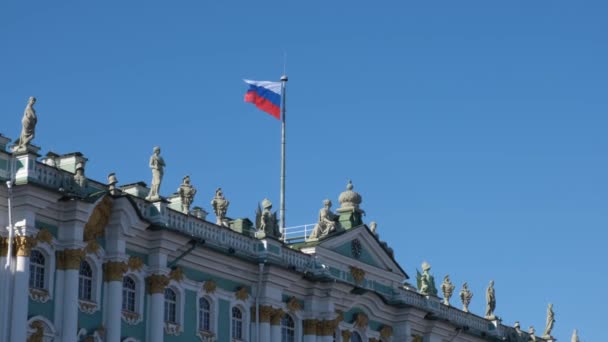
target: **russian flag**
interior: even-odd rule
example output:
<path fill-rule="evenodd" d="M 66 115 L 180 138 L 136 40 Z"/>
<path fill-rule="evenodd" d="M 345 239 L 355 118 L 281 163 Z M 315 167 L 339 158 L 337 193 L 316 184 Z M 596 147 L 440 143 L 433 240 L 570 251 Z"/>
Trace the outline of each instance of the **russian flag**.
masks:
<path fill-rule="evenodd" d="M 268 113 L 274 117 L 280 120 L 281 116 L 280 114 L 281 98 L 281 82 L 262 81 L 244 80 L 250 86 L 246 94 L 243 101 L 255 104 L 258 108 Z"/>

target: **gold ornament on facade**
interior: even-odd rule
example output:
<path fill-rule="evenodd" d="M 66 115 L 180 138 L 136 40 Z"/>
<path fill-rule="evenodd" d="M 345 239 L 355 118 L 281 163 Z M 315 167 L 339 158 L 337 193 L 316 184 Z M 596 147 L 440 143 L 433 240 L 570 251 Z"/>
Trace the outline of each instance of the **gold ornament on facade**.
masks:
<path fill-rule="evenodd" d="M 213 293 L 216 291 L 217 285 L 215 281 L 213 280 L 208 280 L 204 282 L 203 287 L 204 291 L 209 294 Z"/>
<path fill-rule="evenodd" d="M 30 325 L 35 331 L 28 337 L 27 342 L 43 342 L 44 340 L 44 323 L 40 321 L 35 321 L 30 324 Z"/>
<path fill-rule="evenodd" d="M 273 312 L 273 308 L 270 306 L 260 306 L 259 310 L 260 314 L 260 322 L 265 323 L 266 323 L 270 322 L 271 316 Z"/>
<path fill-rule="evenodd" d="M 362 313 L 358 313 L 356 316 L 355 322 L 354 326 L 362 329 L 366 329 L 368 325 L 369 321 L 369 319 L 366 314 Z"/>
<path fill-rule="evenodd" d="M 324 320 L 322 324 L 321 335 L 319 336 L 332 336 L 334 333 L 337 326 L 336 322 L 333 320 Z"/>
<path fill-rule="evenodd" d="M 285 313 L 282 309 L 278 308 L 272 310 L 271 317 L 270 321 L 271 325 L 280 325 L 282 319 Z"/>
<path fill-rule="evenodd" d="M 289 312 L 293 313 L 301 310 L 302 308 L 302 306 L 295 296 L 291 296 L 287 302 L 286 306 Z"/>
<path fill-rule="evenodd" d="M 97 254 L 101 247 L 97 241 L 95 240 L 92 240 L 88 241 L 86 246 L 85 247 L 85 252 L 88 254 Z"/>
<path fill-rule="evenodd" d="M 110 217 L 113 203 L 109 196 L 105 196 L 98 205 L 94 208 L 88 221 L 85 225 L 84 230 L 84 241 L 88 241 L 96 239 L 103 236 L 105 226 L 108 224 Z"/>
<path fill-rule="evenodd" d="M 48 229 L 42 229 L 37 233 L 36 238 L 38 242 L 44 242 L 50 245 L 51 245 L 53 239 L 53 235 L 51 233 Z"/>
<path fill-rule="evenodd" d="M 122 283 L 124 273 L 128 272 L 128 267 L 125 262 L 113 261 L 109 261 L 103 264 L 103 275 L 104 281 L 108 282 L 115 281 L 121 281 Z"/>
<path fill-rule="evenodd" d="M 358 268 L 354 266 L 350 266 L 350 271 L 351 275 L 356 283 L 360 283 L 364 280 L 365 276 L 365 271 L 362 269 Z"/>
<path fill-rule="evenodd" d="M 6 256 L 6 255 L 8 252 L 8 238 L 0 237 L 0 256 Z"/>
<path fill-rule="evenodd" d="M 412 342 L 423 342 L 423 340 L 422 336 L 418 335 L 412 335 Z"/>
<path fill-rule="evenodd" d="M 143 268 L 144 264 L 143 260 L 139 257 L 135 256 L 131 256 L 128 261 L 128 266 L 131 271 L 135 271 L 135 272 L 139 271 Z"/>
<path fill-rule="evenodd" d="M 315 319 L 307 319 L 303 321 L 303 331 L 304 335 L 316 335 L 317 325 L 317 320 Z"/>
<path fill-rule="evenodd" d="M 171 270 L 171 271 L 169 274 L 169 278 L 177 282 L 181 282 L 184 278 L 184 274 L 182 269 L 178 267 L 176 268 Z"/>
<path fill-rule="evenodd" d="M 347 330 L 342 330 L 341 332 L 342 340 L 345 341 L 350 341 L 350 340 L 352 333 L 351 331 Z"/>
<path fill-rule="evenodd" d="M 235 293 L 235 297 L 239 300 L 245 301 L 249 298 L 249 294 L 246 287 L 240 287 Z"/>
<path fill-rule="evenodd" d="M 27 257 L 29 257 L 31 253 L 31 249 L 36 245 L 37 241 L 35 237 L 31 236 L 15 236 L 14 239 L 16 254 L 16 256 Z"/>
<path fill-rule="evenodd" d="M 66 250 L 56 251 L 56 257 L 57 269 L 64 270 L 79 270 L 81 262 L 85 256 L 85 251 L 81 249 L 64 249 Z"/>
<path fill-rule="evenodd" d="M 336 326 L 341 322 L 344 320 L 344 312 L 341 310 L 336 310 L 335 313 L 336 313 L 336 317 L 334 318 L 334 322 L 336 322 Z"/>
<path fill-rule="evenodd" d="M 380 331 L 380 336 L 385 339 L 387 339 L 393 335 L 393 330 L 391 326 L 384 325 Z"/>
<path fill-rule="evenodd" d="M 164 293 L 165 289 L 168 285 L 170 281 L 168 277 L 164 275 L 160 274 L 154 274 L 146 277 L 147 288 L 148 294 L 153 294 Z"/>

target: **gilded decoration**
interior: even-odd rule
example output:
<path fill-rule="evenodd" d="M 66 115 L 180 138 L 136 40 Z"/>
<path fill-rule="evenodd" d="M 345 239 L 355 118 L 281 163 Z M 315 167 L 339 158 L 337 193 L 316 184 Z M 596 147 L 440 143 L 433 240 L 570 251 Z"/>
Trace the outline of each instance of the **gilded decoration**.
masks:
<path fill-rule="evenodd" d="M 333 320 L 324 320 L 323 322 L 322 320 L 321 331 L 320 336 L 332 336 L 334 333 L 337 326 L 337 323 Z"/>
<path fill-rule="evenodd" d="M 85 250 L 87 254 L 97 254 L 101 247 L 97 241 L 95 240 L 91 240 L 89 241 L 88 241 L 86 247 L 85 245 Z"/>
<path fill-rule="evenodd" d="M 160 274 L 154 274 L 146 277 L 147 288 L 148 294 L 160 294 L 164 293 L 166 286 L 168 286 L 170 280 L 167 276 Z"/>
<path fill-rule="evenodd" d="M 347 330 L 342 330 L 341 332 L 342 340 L 345 341 L 350 341 L 350 340 L 352 333 L 351 331 Z"/>
<path fill-rule="evenodd" d="M 316 335 L 317 320 L 315 319 L 305 319 L 303 322 L 303 331 L 304 335 Z"/>
<path fill-rule="evenodd" d="M 84 313 L 88 314 L 92 314 L 96 312 L 98 308 L 97 304 L 92 302 L 81 300 L 79 300 L 79 310 Z"/>
<path fill-rule="evenodd" d="M 85 256 L 85 251 L 81 249 L 67 249 L 56 252 L 56 259 L 57 269 L 62 270 L 79 270 L 81 261 Z"/>
<path fill-rule="evenodd" d="M 302 308 L 302 306 L 295 296 L 291 296 L 293 297 L 290 297 L 286 304 L 288 311 L 293 313 L 294 312 L 300 311 Z"/>
<path fill-rule="evenodd" d="M 385 339 L 386 339 L 392 336 L 393 334 L 393 328 L 390 326 L 384 325 L 380 331 L 380 336 Z"/>
<path fill-rule="evenodd" d="M 128 266 L 131 271 L 135 271 L 135 272 L 139 271 L 143 268 L 144 264 L 143 260 L 139 257 L 135 256 L 131 256 L 128 261 Z"/>
<path fill-rule="evenodd" d="M 37 241 L 35 237 L 29 236 L 15 236 L 14 239 L 16 254 L 16 256 L 27 257 L 29 257 L 31 253 L 31 249 L 36 245 Z"/>
<path fill-rule="evenodd" d="M 366 314 L 362 313 L 358 313 L 356 316 L 355 322 L 354 323 L 355 327 L 361 328 L 362 329 L 366 329 L 368 325 L 369 321 L 369 320 Z"/>
<path fill-rule="evenodd" d="M 260 322 L 265 323 L 271 322 L 270 321 L 271 317 L 273 310 L 274 309 L 270 306 L 260 306 L 259 310 L 260 312 Z"/>
<path fill-rule="evenodd" d="M 181 282 L 184 278 L 184 274 L 182 269 L 178 267 L 176 268 L 171 270 L 171 271 L 169 274 L 169 279 L 173 280 L 177 282 Z"/>
<path fill-rule="evenodd" d="M 131 325 L 135 325 L 141 322 L 141 315 L 135 312 L 131 312 L 126 310 L 122 310 L 122 318 L 127 324 Z"/>
<path fill-rule="evenodd" d="M 356 283 L 360 283 L 364 280 L 365 276 L 365 271 L 362 269 L 358 268 L 354 266 L 350 266 L 350 271 L 351 275 Z"/>
<path fill-rule="evenodd" d="M 37 233 L 36 238 L 39 242 L 44 242 L 50 245 L 52 243 L 53 237 L 51 233 L 48 229 L 42 229 Z"/>
<path fill-rule="evenodd" d="M 334 319 L 335 324 L 336 322 L 336 326 L 341 322 L 344 320 L 344 312 L 341 310 L 336 310 L 336 317 Z"/>
<path fill-rule="evenodd" d="M 8 252 L 8 239 L 3 237 L 0 237 L 0 256 L 6 256 L 6 255 Z"/>
<path fill-rule="evenodd" d="M 249 298 L 249 294 L 246 287 L 240 287 L 235 293 L 235 297 L 239 300 L 245 301 Z"/>
<path fill-rule="evenodd" d="M 112 207 L 112 201 L 109 196 L 105 196 L 98 205 L 94 208 L 88 221 L 85 225 L 84 230 L 84 241 L 88 241 L 96 239 L 103 236 L 105 226 L 108 224 L 111 213 Z"/>
<path fill-rule="evenodd" d="M 203 287 L 204 291 L 209 294 L 213 293 L 216 291 L 217 285 L 215 281 L 213 280 L 208 280 L 204 282 Z"/>
<path fill-rule="evenodd" d="M 272 310 L 270 322 L 271 325 L 280 325 L 282 319 L 285 313 L 282 309 L 278 308 Z"/>
<path fill-rule="evenodd" d="M 423 340 L 422 336 L 418 335 L 412 335 L 412 342 L 423 342 Z"/>
<path fill-rule="evenodd" d="M 42 303 L 47 303 L 50 298 L 49 292 L 47 290 L 41 289 L 30 288 L 29 291 L 29 297 L 34 301 Z"/>
<path fill-rule="evenodd" d="M 117 281 L 121 281 L 122 283 L 124 273 L 128 271 L 128 267 L 126 263 L 117 261 L 109 261 L 103 264 L 103 275 L 104 281 L 108 282 Z"/>
<path fill-rule="evenodd" d="M 34 332 L 28 337 L 27 342 L 43 342 L 44 340 L 44 323 L 40 321 L 35 321 L 30 324 L 30 325 Z"/>

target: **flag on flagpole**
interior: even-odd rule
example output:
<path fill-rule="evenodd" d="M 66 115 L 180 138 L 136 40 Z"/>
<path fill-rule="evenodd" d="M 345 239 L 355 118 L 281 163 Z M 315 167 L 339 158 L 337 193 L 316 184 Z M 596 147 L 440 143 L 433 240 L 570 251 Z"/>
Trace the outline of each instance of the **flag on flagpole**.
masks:
<path fill-rule="evenodd" d="M 268 113 L 277 119 L 281 120 L 281 82 L 262 81 L 244 80 L 250 86 L 243 100 L 254 104 L 260 109 Z"/>

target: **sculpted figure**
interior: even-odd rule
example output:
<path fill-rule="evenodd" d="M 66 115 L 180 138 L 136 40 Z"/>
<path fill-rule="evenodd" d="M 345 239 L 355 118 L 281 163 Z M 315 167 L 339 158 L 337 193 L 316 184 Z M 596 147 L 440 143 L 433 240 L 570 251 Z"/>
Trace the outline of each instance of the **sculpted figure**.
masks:
<path fill-rule="evenodd" d="M 450 275 L 446 275 L 442 284 L 441 287 L 443 293 L 444 299 L 444 304 L 448 306 L 451 304 L 449 302 L 455 288 L 455 287 L 451 282 L 449 276 Z"/>
<path fill-rule="evenodd" d="M 84 164 L 81 162 L 79 162 L 76 167 L 76 172 L 74 176 L 74 182 L 82 189 L 86 188 L 87 184 L 87 179 L 85 175 L 84 174 Z"/>
<path fill-rule="evenodd" d="M 571 339 L 571 342 L 580 342 L 577 332 L 576 328 L 573 332 Z"/>
<path fill-rule="evenodd" d="M 511 337 L 510 337 L 509 341 L 516 342 L 527 342 L 527 339 L 524 332 L 521 329 L 520 323 L 517 320 L 514 324 L 514 332 L 513 332 Z"/>
<path fill-rule="evenodd" d="M 183 213 L 188 214 L 195 195 L 197 191 L 191 184 L 189 176 L 185 176 L 182 183 L 178 189 L 178 192 L 181 198 L 182 210 Z"/>
<path fill-rule="evenodd" d="M 108 178 L 107 184 L 108 182 L 108 189 L 111 195 L 116 195 L 118 192 L 118 188 L 117 190 L 116 185 L 118 182 L 117 178 L 115 174 L 116 173 L 110 173 L 107 178 Z"/>
<path fill-rule="evenodd" d="M 323 200 L 324 208 L 320 209 L 319 214 L 318 222 L 312 232 L 308 239 L 316 239 L 327 236 L 331 232 L 335 231 L 339 223 L 338 222 L 339 216 L 334 214 L 330 209 L 332 205 L 332 203 L 329 199 Z"/>
<path fill-rule="evenodd" d="M 229 201 L 224 198 L 223 192 L 221 188 L 217 188 L 216 191 L 215 196 L 211 203 L 215 213 L 216 217 L 216 224 L 222 226 L 228 227 L 229 225 L 226 217 L 229 204 Z"/>
<path fill-rule="evenodd" d="M 149 165 L 152 171 L 152 179 L 151 186 L 149 194 L 146 198 L 148 200 L 155 200 L 160 199 L 159 191 L 163 176 L 164 172 L 165 163 L 163 159 L 160 155 L 161 150 L 160 147 L 154 147 L 153 154 L 150 158 Z"/>
<path fill-rule="evenodd" d="M 16 145 L 16 151 L 20 152 L 27 150 L 27 145 L 32 141 L 35 136 L 35 129 L 37 122 L 37 118 L 35 109 L 33 107 L 36 101 L 36 97 L 30 97 L 26 106 L 22 120 L 22 128 L 20 136 L 18 141 Z"/>
<path fill-rule="evenodd" d="M 430 295 L 437 296 L 437 290 L 435 286 L 434 277 L 430 273 L 431 265 L 426 262 L 423 262 L 422 267 L 423 271 L 422 275 L 417 269 L 417 283 L 420 294 L 426 295 Z"/>
<path fill-rule="evenodd" d="M 463 311 L 465 312 L 469 312 L 469 311 L 468 307 L 470 303 L 473 296 L 473 293 L 469 290 L 467 282 L 464 282 L 462 288 L 460 292 L 460 296 L 463 306 Z"/>
<path fill-rule="evenodd" d="M 373 222 L 370 222 L 370 229 L 372 233 L 373 234 L 377 237 L 378 237 L 377 228 L 377 223 L 375 221 L 371 221 Z"/>
<path fill-rule="evenodd" d="M 276 212 L 274 213 L 271 212 L 272 204 L 267 198 L 262 201 L 262 205 L 263 211 L 258 207 L 256 214 L 256 222 L 258 227 L 258 231 L 263 232 L 265 235 L 280 238 L 281 234 L 277 223 L 278 221 L 276 216 Z"/>
<path fill-rule="evenodd" d="M 533 326 L 530 326 L 529 330 L 528 331 L 530 339 L 529 341 L 535 342 L 537 341 L 535 333 L 535 330 Z"/>
<path fill-rule="evenodd" d="M 553 306 L 550 302 L 550 304 L 548 304 L 547 312 L 546 323 L 545 329 L 542 337 L 546 339 L 548 339 L 552 338 L 551 333 L 552 330 L 555 322 L 555 318 L 553 310 Z"/>
<path fill-rule="evenodd" d="M 486 303 L 487 301 L 485 316 L 486 319 L 496 319 L 496 315 L 495 317 L 494 312 L 496 305 L 496 300 L 494 286 L 494 281 L 492 280 L 489 284 L 486 294 Z"/>

